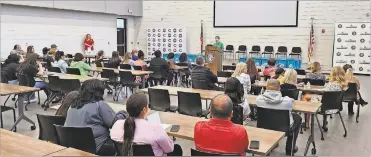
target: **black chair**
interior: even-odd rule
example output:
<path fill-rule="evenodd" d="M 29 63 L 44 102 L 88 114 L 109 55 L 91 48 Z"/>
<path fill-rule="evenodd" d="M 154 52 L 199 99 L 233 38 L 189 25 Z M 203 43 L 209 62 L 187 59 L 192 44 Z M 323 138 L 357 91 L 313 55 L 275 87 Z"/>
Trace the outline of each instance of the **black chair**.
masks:
<path fill-rule="evenodd" d="M 229 54 L 228 53 L 233 55 L 233 59 L 235 60 L 234 53 L 234 46 L 232 45 L 226 45 L 226 49 L 224 51 L 223 56 L 225 60 L 226 56 L 225 54 Z"/>
<path fill-rule="evenodd" d="M 236 51 L 236 53 L 238 57 L 238 60 L 240 58 L 240 54 L 241 54 L 245 57 L 247 57 L 247 46 L 245 45 L 241 45 L 238 47 L 238 51 Z"/>
<path fill-rule="evenodd" d="M 149 144 L 141 145 L 137 144 L 133 144 L 132 148 L 133 152 L 133 156 L 155 156 L 151 145 Z"/>
<path fill-rule="evenodd" d="M 157 82 L 162 82 L 168 78 L 164 78 L 165 75 L 163 75 L 164 71 L 165 70 L 161 67 L 163 66 L 151 65 L 150 66 L 150 70 L 154 72 L 150 74 L 151 81 L 152 79 L 155 83 L 155 85 L 160 84 Z"/>
<path fill-rule="evenodd" d="M 293 47 L 291 53 L 288 55 L 291 57 L 296 56 L 297 58 L 301 58 L 301 55 L 302 51 L 301 47 Z"/>
<path fill-rule="evenodd" d="M 27 75 L 20 73 L 18 73 L 17 79 L 19 83 L 20 86 L 23 86 L 34 87 L 30 85 L 29 78 L 28 79 Z M 33 93 L 33 92 L 29 93 L 25 93 L 23 94 L 24 98 L 22 99 L 27 100 L 28 100 L 28 103 L 24 105 L 26 111 L 28 111 L 28 108 L 27 107 L 30 103 L 29 99 L 30 97 Z M 40 96 L 39 91 L 37 91 L 38 97 L 38 104 L 40 104 Z"/>
<path fill-rule="evenodd" d="M 68 57 L 66 58 L 73 58 L 73 56 L 74 55 L 70 54 L 65 55 Z"/>
<path fill-rule="evenodd" d="M 115 156 L 124 156 L 122 151 L 123 143 L 122 143 L 112 140 L 113 143 L 117 153 Z"/>
<path fill-rule="evenodd" d="M 223 69 L 222 70 L 224 71 L 229 70 L 234 71 L 236 68 L 236 66 L 230 65 L 223 65 Z"/>
<path fill-rule="evenodd" d="M 360 121 L 358 121 L 360 109 L 360 102 L 358 98 L 357 97 L 358 92 L 357 85 L 356 83 L 348 83 L 348 89 L 344 92 L 343 101 L 344 102 L 351 103 L 355 103 L 357 106 L 357 110 L 356 121 L 357 123 Z"/>
<path fill-rule="evenodd" d="M 306 71 L 302 69 L 295 69 L 295 70 L 297 73 L 297 75 L 306 75 Z"/>
<path fill-rule="evenodd" d="M 0 106 L 0 114 L 1 128 L 3 128 L 3 118 L 2 113 L 7 111 L 12 110 L 13 112 L 14 124 L 16 122 L 16 118 L 15 109 L 13 107 L 7 106 Z M 16 132 L 16 126 L 14 129 L 14 132 Z"/>
<path fill-rule="evenodd" d="M 231 77 L 232 76 L 232 72 L 231 72 L 217 71 L 217 77 Z"/>
<path fill-rule="evenodd" d="M 243 125 L 243 107 L 237 104 L 237 106 L 236 104 L 233 108 L 233 118 L 232 116 L 231 120 L 234 124 L 238 124 Z"/>
<path fill-rule="evenodd" d="M 201 89 L 208 90 L 209 89 L 208 85 L 205 80 L 191 80 L 192 84 L 192 88 L 197 89 Z"/>
<path fill-rule="evenodd" d="M 62 146 L 75 148 L 84 151 L 94 154 L 96 154 L 96 146 L 94 136 L 91 128 L 89 127 L 66 127 L 58 125 L 54 125 L 56 132 L 58 144 Z"/>
<path fill-rule="evenodd" d="M 257 107 L 257 113 L 258 117 L 257 122 L 257 127 L 260 128 L 271 130 L 279 131 L 287 133 L 286 134 L 286 136 L 290 134 L 290 114 L 289 110 L 278 110 L 265 108 Z M 293 155 L 293 152 L 294 148 L 291 148 L 291 155 Z M 292 138 L 293 140 L 296 138 Z"/>
<path fill-rule="evenodd" d="M 273 46 L 265 46 L 264 51 L 262 54 L 263 58 L 264 57 L 267 55 L 268 55 L 270 59 L 273 55 L 273 51 L 274 52 Z"/>
<path fill-rule="evenodd" d="M 173 112 L 177 111 L 177 107 L 171 106 L 169 93 L 168 90 L 162 89 L 158 89 L 148 88 L 149 100 L 150 108 L 153 110 L 166 112 L 169 111 Z"/>
<path fill-rule="evenodd" d="M 103 67 L 102 61 L 95 61 L 96 67 Z"/>
<path fill-rule="evenodd" d="M 114 97 L 116 97 L 116 101 L 118 101 L 118 97 L 122 89 L 122 88 L 127 87 L 133 92 L 133 88 L 135 88 L 141 85 L 140 83 L 136 83 L 135 81 L 135 77 L 132 75 L 131 71 L 119 71 L 120 83 L 121 85 L 119 89 L 116 91 L 119 91 L 115 93 Z M 126 97 L 127 95 L 127 88 L 125 88 L 126 92 Z"/>
<path fill-rule="evenodd" d="M 298 100 L 299 90 L 297 89 L 281 89 L 282 96 L 287 96 L 293 99 Z"/>
<path fill-rule="evenodd" d="M 54 124 L 59 125 L 64 125 L 66 118 L 61 116 L 45 115 L 36 114 L 39 126 L 39 139 L 42 140 L 51 142 L 57 144 L 58 140 L 57 139 L 56 132 L 54 126 Z"/>
<path fill-rule="evenodd" d="M 50 103 L 52 103 L 52 102 L 55 98 L 59 96 L 63 96 L 62 89 L 61 91 L 62 85 L 62 84 L 59 77 L 57 76 L 48 76 L 48 82 L 49 80 L 47 87 L 51 93 L 44 102 L 45 103 L 41 106 L 43 107 L 45 111 L 49 108 Z"/>
<path fill-rule="evenodd" d="M 304 81 L 303 82 L 306 84 L 309 82 L 311 85 L 324 86 L 325 84 L 325 80 L 315 79 L 310 79 L 306 78 L 302 80 Z"/>
<path fill-rule="evenodd" d="M 191 156 L 242 156 L 239 154 L 225 154 L 219 153 L 221 154 L 217 153 L 210 153 L 197 150 L 191 148 Z"/>
<path fill-rule="evenodd" d="M 182 92 L 178 91 L 178 113 L 192 116 L 199 117 L 203 117 L 207 118 L 207 116 L 209 113 L 210 112 L 206 110 L 202 110 L 202 106 L 201 97 L 199 93 L 194 93 Z"/>
<path fill-rule="evenodd" d="M 337 114 L 339 115 L 341 121 L 345 132 L 343 136 L 345 137 L 347 136 L 347 132 L 343 119 L 341 115 L 342 105 L 344 93 L 343 91 L 327 91 L 323 93 L 323 94 L 321 102 L 322 103 L 321 110 L 317 113 L 323 115 L 323 125 L 322 127 L 325 132 L 329 131 L 328 130 L 327 125 L 327 117 L 328 115 Z M 319 124 L 320 126 L 318 119 L 317 117 L 318 126 Z M 322 134 L 321 139 L 324 139 Z M 329 111 L 331 110 L 332 112 Z"/>
<path fill-rule="evenodd" d="M 59 67 L 50 67 L 50 72 L 62 73 Z"/>
<path fill-rule="evenodd" d="M 140 70 L 141 71 L 142 70 L 142 66 L 133 66 L 133 69 L 136 70 Z"/>
<path fill-rule="evenodd" d="M 72 91 L 79 90 L 81 85 L 80 80 L 78 79 L 60 79 L 62 85 L 61 88 L 61 92 L 65 95 L 66 95 Z"/>
<path fill-rule="evenodd" d="M 128 70 L 132 70 L 131 65 L 129 64 L 120 64 L 120 69 Z"/>
<path fill-rule="evenodd" d="M 102 69 L 101 76 L 101 78 L 107 78 L 108 80 L 109 81 L 105 81 L 106 90 L 107 88 L 108 90 L 108 94 L 112 94 L 113 91 L 111 87 L 110 86 L 110 85 L 114 87 L 115 92 L 117 92 L 117 88 L 119 85 L 118 76 L 113 69 Z"/>
<path fill-rule="evenodd" d="M 260 53 L 261 49 L 259 45 L 254 45 L 254 47 L 253 45 L 250 53 L 249 51 L 250 58 L 254 57 L 252 56 L 259 57 L 260 55 Z"/>
<path fill-rule="evenodd" d="M 81 75 L 79 68 L 67 68 L 67 74 L 80 75 Z"/>
<path fill-rule="evenodd" d="M 277 50 L 277 53 L 275 55 L 276 59 L 278 56 L 284 56 L 282 57 L 287 58 L 287 47 L 285 46 L 279 46 Z"/>

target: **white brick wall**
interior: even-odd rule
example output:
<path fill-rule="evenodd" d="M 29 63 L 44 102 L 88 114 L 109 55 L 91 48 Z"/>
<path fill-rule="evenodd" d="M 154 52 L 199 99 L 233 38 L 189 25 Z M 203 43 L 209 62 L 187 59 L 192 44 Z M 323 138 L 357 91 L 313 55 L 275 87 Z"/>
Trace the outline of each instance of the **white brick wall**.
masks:
<path fill-rule="evenodd" d="M 149 27 L 169 27 L 178 26 L 180 27 L 187 26 L 188 46 L 189 52 L 200 52 L 200 21 L 204 20 L 204 35 L 205 43 L 210 43 L 216 35 L 220 36 L 222 41 L 225 45 L 230 44 L 234 45 L 236 50 L 239 44 L 246 44 L 250 50 L 252 45 L 259 44 L 262 48 L 268 44 L 274 46 L 276 51 L 278 46 L 287 46 L 290 52 L 292 46 L 298 46 L 302 48 L 304 62 L 307 62 L 307 49 L 310 26 L 310 18 L 314 17 L 315 38 L 316 42 L 314 56 L 312 60 L 319 61 L 326 66 L 331 66 L 333 45 L 334 27 L 334 22 L 366 22 L 371 20 L 365 15 L 370 12 L 370 1 L 299 1 L 298 27 L 290 27 L 284 28 L 280 27 L 272 28 L 213 28 L 213 1 L 143 1 L 143 16 L 140 22 L 137 23 L 136 28 L 139 33 L 137 39 L 139 43 L 136 47 L 140 49 L 146 50 L 146 35 L 145 30 Z M 321 33 L 321 29 L 325 29 L 325 33 Z"/>

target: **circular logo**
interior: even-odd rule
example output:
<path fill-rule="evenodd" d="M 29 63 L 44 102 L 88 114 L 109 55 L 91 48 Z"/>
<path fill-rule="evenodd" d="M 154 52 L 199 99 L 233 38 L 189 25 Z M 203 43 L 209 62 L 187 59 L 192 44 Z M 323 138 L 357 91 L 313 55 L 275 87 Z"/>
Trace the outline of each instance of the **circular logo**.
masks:
<path fill-rule="evenodd" d="M 166 37 L 166 34 L 163 34 L 163 37 Z"/>
<path fill-rule="evenodd" d="M 153 42 L 153 46 L 156 46 L 155 42 L 154 44 Z"/>
<path fill-rule="evenodd" d="M 356 46 L 351 46 L 351 49 L 354 50 L 356 49 Z"/>
<path fill-rule="evenodd" d="M 163 48 L 163 52 L 167 51 L 166 50 L 166 48 Z M 166 31 L 166 30 L 165 29 L 165 31 Z"/>
<path fill-rule="evenodd" d="M 212 62 L 214 57 L 210 52 L 206 57 L 207 62 Z"/>
<path fill-rule="evenodd" d="M 159 32 L 157 36 L 160 37 L 161 37 L 161 34 Z"/>
<path fill-rule="evenodd" d="M 152 48 L 148 48 L 148 51 L 152 50 L 150 49 Z"/>
<path fill-rule="evenodd" d="M 173 47 L 177 47 L 176 43 L 175 45 L 174 43 Z"/>
<path fill-rule="evenodd" d="M 364 53 L 360 53 L 359 55 L 360 57 L 364 57 Z"/>
<path fill-rule="evenodd" d="M 168 37 L 171 37 L 171 35 L 172 34 L 168 33 Z"/>
<path fill-rule="evenodd" d="M 166 47 L 166 44 L 164 42 L 163 47 Z"/>
<path fill-rule="evenodd" d="M 151 49 L 154 51 L 157 49 L 153 48 Z"/>
<path fill-rule="evenodd" d="M 354 64 L 355 62 L 355 60 L 351 60 L 351 64 Z"/>
<path fill-rule="evenodd" d="M 152 40 L 154 43 L 156 41 L 154 37 Z"/>
<path fill-rule="evenodd" d="M 167 29 L 163 28 L 163 32 L 166 32 L 166 30 Z"/>
<path fill-rule="evenodd" d="M 179 29 L 179 32 L 182 32 L 182 29 Z"/>
<path fill-rule="evenodd" d="M 173 31 L 174 33 L 177 32 L 177 29 L 174 28 Z"/>
<path fill-rule="evenodd" d="M 338 28 L 342 28 L 342 24 L 340 24 L 339 23 Z"/>
<path fill-rule="evenodd" d="M 147 36 L 150 37 L 151 37 L 151 34 L 149 32 Z"/>
<path fill-rule="evenodd" d="M 149 44 L 148 42 L 148 46 L 151 46 L 150 42 Z"/>
<path fill-rule="evenodd" d="M 168 32 L 171 32 L 171 29 L 168 29 Z"/>
<path fill-rule="evenodd" d="M 158 43 L 157 46 L 160 47 L 161 45 L 161 43 Z"/>
<path fill-rule="evenodd" d="M 182 42 L 182 39 L 179 39 L 179 42 Z"/>
<path fill-rule="evenodd" d="M 161 39 L 158 39 L 158 42 L 161 42 Z"/>
<path fill-rule="evenodd" d="M 338 51 L 337 56 L 341 56 L 341 53 L 339 52 Z"/>
<path fill-rule="evenodd" d="M 179 52 L 182 52 L 182 49 L 179 49 Z"/>
<path fill-rule="evenodd" d="M 154 37 L 156 37 L 156 34 L 151 35 Z"/>
<path fill-rule="evenodd" d="M 175 39 L 173 39 L 173 42 L 177 42 L 177 40 Z"/>
<path fill-rule="evenodd" d="M 338 38 L 337 41 L 340 42 L 342 41 L 341 38 Z"/>
<path fill-rule="evenodd" d="M 363 67 L 361 67 L 360 66 L 359 71 L 363 71 Z"/>
<path fill-rule="evenodd" d="M 173 52 L 176 52 L 176 49 L 173 49 Z"/>
<path fill-rule="evenodd" d="M 360 42 L 363 43 L 365 42 L 365 39 L 361 39 Z"/>
<path fill-rule="evenodd" d="M 153 29 L 152 28 L 152 32 L 155 32 L 157 30 Z"/>
<path fill-rule="evenodd" d="M 156 30 L 159 32 L 161 32 L 161 29 Z"/>
<path fill-rule="evenodd" d="M 166 39 L 164 37 L 163 42 L 166 42 Z"/>
<path fill-rule="evenodd" d="M 171 39 L 168 39 L 168 42 L 171 42 Z"/>
<path fill-rule="evenodd" d="M 171 47 L 171 44 L 168 44 L 168 47 Z"/>
<path fill-rule="evenodd" d="M 362 23 L 361 28 L 365 28 L 366 26 L 367 25 L 363 24 Z"/>
<path fill-rule="evenodd" d="M 168 49 L 168 52 L 171 52 L 171 49 Z"/>
<path fill-rule="evenodd" d="M 147 29 L 147 32 L 151 32 L 151 30 L 149 29 Z"/>
<path fill-rule="evenodd" d="M 148 41 L 151 41 L 150 37 L 149 39 L 148 37 Z"/>
<path fill-rule="evenodd" d="M 177 37 L 177 35 L 175 34 L 173 34 L 173 37 Z"/>
<path fill-rule="evenodd" d="M 354 35 L 357 35 L 357 33 L 358 32 L 354 31 L 353 30 L 352 35 L 356 36 Z"/>
<path fill-rule="evenodd" d="M 182 44 L 179 44 L 180 49 L 182 46 Z"/>
<path fill-rule="evenodd" d="M 179 34 L 179 38 L 182 38 L 182 34 Z"/>

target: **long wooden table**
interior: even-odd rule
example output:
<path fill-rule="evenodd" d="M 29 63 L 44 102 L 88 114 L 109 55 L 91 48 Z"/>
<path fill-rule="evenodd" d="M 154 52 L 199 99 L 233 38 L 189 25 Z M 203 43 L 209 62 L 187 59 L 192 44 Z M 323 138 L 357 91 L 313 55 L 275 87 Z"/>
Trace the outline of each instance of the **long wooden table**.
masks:
<path fill-rule="evenodd" d="M 162 123 L 176 125 L 180 125 L 180 130 L 177 132 L 170 132 L 171 127 L 166 129 L 168 135 L 188 140 L 194 140 L 194 127 L 197 122 L 201 121 L 205 121 L 206 119 L 184 115 L 168 112 L 159 112 Z M 249 149 L 248 152 L 250 153 L 262 155 L 267 155 L 279 142 L 286 134 L 283 132 L 276 131 L 247 126 L 243 126 L 246 130 L 250 140 L 255 140 L 260 141 L 260 146 L 258 150 L 254 149 Z M 112 103 L 107 104 L 116 112 L 126 109 L 125 105 L 116 104 Z M 151 110 L 150 113 L 151 114 L 158 111 Z"/>
<path fill-rule="evenodd" d="M 308 140 L 304 155 L 306 155 L 308 151 L 309 147 L 311 143 L 313 144 L 313 148 L 315 151 L 314 129 L 314 119 L 315 117 L 318 121 L 317 112 L 321 106 L 321 103 L 312 102 L 300 101 L 296 100 L 295 102 L 294 100 L 294 111 L 299 112 L 307 113 L 312 115 L 311 118 L 311 134 L 308 138 Z M 224 93 L 220 91 L 206 90 L 196 89 L 179 87 L 163 86 L 156 86 L 154 87 L 149 87 L 151 88 L 160 89 L 164 89 L 169 91 L 169 95 L 177 95 L 178 91 L 195 93 L 199 93 L 202 99 L 212 99 L 216 96 Z M 255 106 L 256 104 L 256 100 L 257 96 L 253 95 L 248 95 L 247 98 L 248 102 L 250 106 Z M 143 91 L 147 93 L 148 93 L 148 88 L 144 89 L 140 89 Z M 320 129 L 321 133 L 321 137 L 323 137 L 323 132 L 321 128 Z"/>
<path fill-rule="evenodd" d="M 96 67 L 95 67 L 92 67 L 91 70 L 92 71 L 101 73 L 99 72 L 102 72 L 103 69 L 107 69 L 114 70 L 115 73 L 119 73 L 119 71 L 128 71 L 133 72 L 131 73 L 135 76 L 140 76 L 147 75 L 153 73 L 152 71 L 148 71 L 134 70 L 121 69 L 113 68 Z"/>
<path fill-rule="evenodd" d="M 83 151 L 76 149 L 69 147 L 71 148 L 68 148 L 52 153 L 45 156 L 98 156 L 94 154 L 93 154 Z"/>
<path fill-rule="evenodd" d="M 12 130 L 14 130 L 17 125 L 21 120 L 25 120 L 30 123 L 32 124 L 31 128 L 33 131 L 36 127 L 34 122 L 24 114 L 24 102 L 23 104 L 24 93 L 27 93 L 39 91 L 41 89 L 31 87 L 15 85 L 8 84 L 2 83 L 0 85 L 0 95 L 3 96 L 15 94 L 18 94 L 18 117 L 16 121 L 13 125 L 11 129 Z"/>
<path fill-rule="evenodd" d="M 43 75 L 39 76 L 38 77 L 44 81 L 48 78 L 48 75 L 57 76 L 61 79 L 77 79 L 81 81 L 79 82 L 83 82 L 87 80 L 94 79 L 98 79 L 102 81 L 106 81 L 109 79 L 107 78 L 95 77 L 85 76 L 69 74 L 59 73 L 53 72 L 49 72 Z"/>

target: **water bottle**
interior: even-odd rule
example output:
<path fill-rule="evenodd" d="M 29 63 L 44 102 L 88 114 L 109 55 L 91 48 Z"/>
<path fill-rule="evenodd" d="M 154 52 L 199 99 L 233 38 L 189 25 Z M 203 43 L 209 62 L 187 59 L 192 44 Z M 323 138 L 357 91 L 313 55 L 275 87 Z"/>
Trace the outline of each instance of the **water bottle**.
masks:
<path fill-rule="evenodd" d="M 309 81 L 308 81 L 306 85 L 307 89 L 310 89 L 311 87 L 311 85 Z"/>

